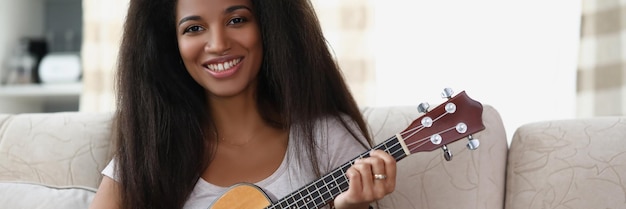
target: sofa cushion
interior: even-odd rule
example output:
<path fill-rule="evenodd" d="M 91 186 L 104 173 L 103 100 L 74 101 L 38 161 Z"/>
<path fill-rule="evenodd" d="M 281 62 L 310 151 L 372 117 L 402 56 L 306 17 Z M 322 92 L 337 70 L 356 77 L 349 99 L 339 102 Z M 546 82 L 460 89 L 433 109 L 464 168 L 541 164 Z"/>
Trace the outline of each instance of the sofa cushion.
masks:
<path fill-rule="evenodd" d="M 546 121 L 527 124 L 518 128 L 513 137 L 508 156 L 506 209 L 551 208 L 585 209 L 594 208 L 626 208 L 626 162 L 626 117 L 599 117 L 596 118 Z"/>
<path fill-rule="evenodd" d="M 69 112 L 65 113 L 45 113 L 13 115 L 9 117 L 3 116 L 4 120 L 0 129 L 0 181 L 10 181 L 33 182 L 55 186 L 80 186 L 97 188 L 101 179 L 100 171 L 106 166 L 112 155 L 110 150 L 111 126 L 112 114 L 98 113 L 86 113 Z"/>
<path fill-rule="evenodd" d="M 2 208 L 19 209 L 83 209 L 88 208 L 95 195 L 95 190 L 87 188 L 77 187 L 54 187 L 37 184 L 13 182 L 0 182 L 0 203 L 2 203 Z"/>

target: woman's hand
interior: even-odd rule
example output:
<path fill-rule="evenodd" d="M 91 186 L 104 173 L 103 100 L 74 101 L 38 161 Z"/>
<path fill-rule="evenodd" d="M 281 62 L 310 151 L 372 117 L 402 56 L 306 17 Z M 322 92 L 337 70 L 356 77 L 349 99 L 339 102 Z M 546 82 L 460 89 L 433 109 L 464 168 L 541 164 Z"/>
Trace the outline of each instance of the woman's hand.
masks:
<path fill-rule="evenodd" d="M 368 205 L 373 202 L 381 199 L 388 194 L 394 191 L 396 182 L 396 161 L 392 156 L 385 152 L 380 150 L 374 150 L 370 152 L 370 157 L 355 160 L 354 165 L 349 168 L 346 173 L 349 180 L 349 189 L 345 192 L 337 196 L 333 203 L 336 209 L 361 209 L 368 208 Z"/>

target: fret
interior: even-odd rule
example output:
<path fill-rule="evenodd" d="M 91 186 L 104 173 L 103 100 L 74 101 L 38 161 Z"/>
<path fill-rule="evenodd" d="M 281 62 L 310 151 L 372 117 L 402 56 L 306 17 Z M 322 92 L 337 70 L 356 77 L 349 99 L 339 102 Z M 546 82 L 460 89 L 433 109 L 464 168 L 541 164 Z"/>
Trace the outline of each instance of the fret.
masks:
<path fill-rule="evenodd" d="M 301 206 L 304 205 L 304 202 L 302 198 L 301 192 L 299 192 L 295 194 L 293 198 L 296 200 L 293 204 L 297 206 Z M 301 207 L 296 207 L 299 208 Z M 293 209 L 293 206 L 292 207 Z"/>
<path fill-rule="evenodd" d="M 336 184 L 335 182 L 334 184 L 334 179 L 332 175 L 327 175 L 323 178 L 324 184 L 324 189 L 322 193 L 320 198 L 322 202 L 327 203 L 334 199 L 334 196 L 331 191 L 332 191 L 332 189 Z"/>
<path fill-rule="evenodd" d="M 325 182 L 325 186 L 324 184 L 326 190 L 325 191 L 322 195 L 322 199 L 324 202 L 328 202 L 329 200 L 333 199 L 333 197 L 331 193 L 331 188 L 335 186 L 336 184 L 334 178 L 331 176 L 333 175 L 328 175 L 321 179 Z"/>
<path fill-rule="evenodd" d="M 388 153 L 392 153 L 387 145 L 387 143 L 382 143 L 382 144 L 384 147 L 383 151 L 387 152 Z"/>
<path fill-rule="evenodd" d="M 321 206 L 326 205 L 327 201 L 322 198 L 316 198 L 311 202 L 313 203 L 317 206 Z"/>
<path fill-rule="evenodd" d="M 316 200 L 320 199 L 318 197 L 313 195 L 318 188 L 317 185 L 313 184 L 305 190 L 307 194 L 307 199 L 306 197 L 305 201 L 308 207 L 313 208 L 320 203 Z"/>
<path fill-rule="evenodd" d="M 398 161 L 406 157 L 406 154 L 402 147 L 399 143 L 396 144 L 392 146 L 394 147 L 390 148 L 394 151 L 390 151 L 390 154 Z"/>
<path fill-rule="evenodd" d="M 311 191 L 312 195 L 316 196 L 315 197 L 315 200 L 319 200 L 320 201 L 317 203 L 322 205 L 326 203 L 322 196 L 322 192 L 320 190 L 326 191 L 326 186 L 324 186 L 328 183 L 324 182 L 324 180 L 323 178 L 319 180 L 314 184 L 316 188 L 316 190 L 315 191 Z"/>
<path fill-rule="evenodd" d="M 395 136 L 388 139 L 382 143 L 374 147 L 374 149 L 377 149 L 382 150 L 390 154 L 391 155 L 398 161 L 406 157 L 406 154 L 402 148 L 402 147 L 397 138 Z M 382 147 L 387 147 L 383 149 Z"/>
<path fill-rule="evenodd" d="M 309 200 L 309 201 L 306 200 L 308 199 L 303 197 L 302 201 L 304 208 L 310 209 L 311 208 L 316 208 L 314 203 Z M 311 197 L 307 198 L 310 199 L 310 198 Z"/>
<path fill-rule="evenodd" d="M 341 178 L 341 173 L 337 172 L 332 172 L 330 176 L 332 176 L 333 180 L 333 184 L 330 188 L 331 190 L 329 191 L 331 196 L 335 197 L 337 195 L 341 192 L 339 188 L 339 183 L 337 181 L 338 178 Z"/>
<path fill-rule="evenodd" d="M 321 194 L 320 189 L 324 188 L 323 187 L 323 184 L 320 188 L 319 186 L 317 190 L 316 189 L 317 193 L 316 194 L 317 196 L 316 200 L 317 199 L 319 198 L 320 200 L 322 197 L 322 192 Z M 325 201 L 324 203 L 326 203 Z"/>
<path fill-rule="evenodd" d="M 341 181 L 338 182 L 338 183 L 337 187 L 343 192 L 347 190 L 349 185 L 348 184 L 348 180 L 346 174 L 346 172 L 350 166 L 345 165 L 341 167 L 342 168 L 338 170 L 341 171 L 341 175 L 336 178 Z M 338 195 L 337 193 L 336 195 Z"/>
<path fill-rule="evenodd" d="M 289 203 L 288 201 L 285 201 L 280 204 L 280 208 L 288 208 L 287 205 L 288 207 Z"/>
<path fill-rule="evenodd" d="M 296 193 L 292 194 L 290 198 L 288 199 L 288 203 L 289 203 L 287 207 L 290 208 L 295 208 L 297 207 L 293 204 L 296 204 L 295 194 Z"/>
<path fill-rule="evenodd" d="M 276 205 L 278 208 L 283 209 L 287 209 L 289 205 L 290 204 L 288 200 L 290 200 L 286 197 L 281 200 L 283 201 L 280 201 L 272 205 Z"/>

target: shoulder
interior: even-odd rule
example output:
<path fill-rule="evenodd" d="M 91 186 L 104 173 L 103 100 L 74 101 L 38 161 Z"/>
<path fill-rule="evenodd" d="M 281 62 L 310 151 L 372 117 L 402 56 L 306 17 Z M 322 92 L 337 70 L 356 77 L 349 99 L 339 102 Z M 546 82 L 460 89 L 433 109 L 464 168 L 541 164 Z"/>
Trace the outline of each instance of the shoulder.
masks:
<path fill-rule="evenodd" d="M 316 141 L 318 152 L 317 158 L 318 157 L 322 171 L 326 172 L 348 161 L 369 149 L 369 145 L 366 138 L 363 134 L 354 120 L 346 115 L 342 115 L 340 116 L 329 116 L 320 118 L 316 124 Z"/>
<path fill-rule="evenodd" d="M 369 144 L 366 135 L 359 127 L 355 120 L 347 115 L 343 114 L 338 116 L 326 116 L 319 119 L 318 120 L 315 127 L 317 144 L 323 147 L 325 146 L 329 149 L 334 149 L 338 147 L 344 147 L 346 146 L 364 148 L 368 148 Z"/>
<path fill-rule="evenodd" d="M 364 136 L 364 135 L 355 120 L 345 114 L 335 116 L 329 115 L 321 117 L 316 121 L 315 126 L 316 134 L 320 134 L 317 138 L 332 138 L 343 137 L 354 138 L 363 142 L 367 143 L 367 141 Z"/>
<path fill-rule="evenodd" d="M 330 127 L 333 128 L 348 128 L 352 130 L 359 130 L 358 126 L 355 121 L 351 117 L 346 114 L 342 114 L 338 115 L 326 115 L 318 118 L 315 123 L 317 129 Z"/>

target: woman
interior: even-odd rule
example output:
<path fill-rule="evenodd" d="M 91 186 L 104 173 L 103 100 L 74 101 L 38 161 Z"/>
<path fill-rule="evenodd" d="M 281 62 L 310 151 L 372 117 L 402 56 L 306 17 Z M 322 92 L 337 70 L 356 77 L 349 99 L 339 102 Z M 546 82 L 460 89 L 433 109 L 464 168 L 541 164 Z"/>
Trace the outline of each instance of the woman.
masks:
<path fill-rule="evenodd" d="M 117 81 L 118 105 L 115 124 L 117 148 L 115 158 L 103 172 L 105 176 L 90 208 L 207 208 L 232 186 L 240 182 L 255 183 L 274 201 L 281 198 L 366 151 L 371 144 L 366 125 L 327 47 L 312 6 L 307 0 L 131 0 L 122 41 Z M 373 202 L 393 191 L 395 187 L 395 160 L 386 153 L 378 150 L 370 152 L 370 157 L 356 160 L 346 172 L 350 187 L 329 203 L 336 208 L 367 208 Z"/>

